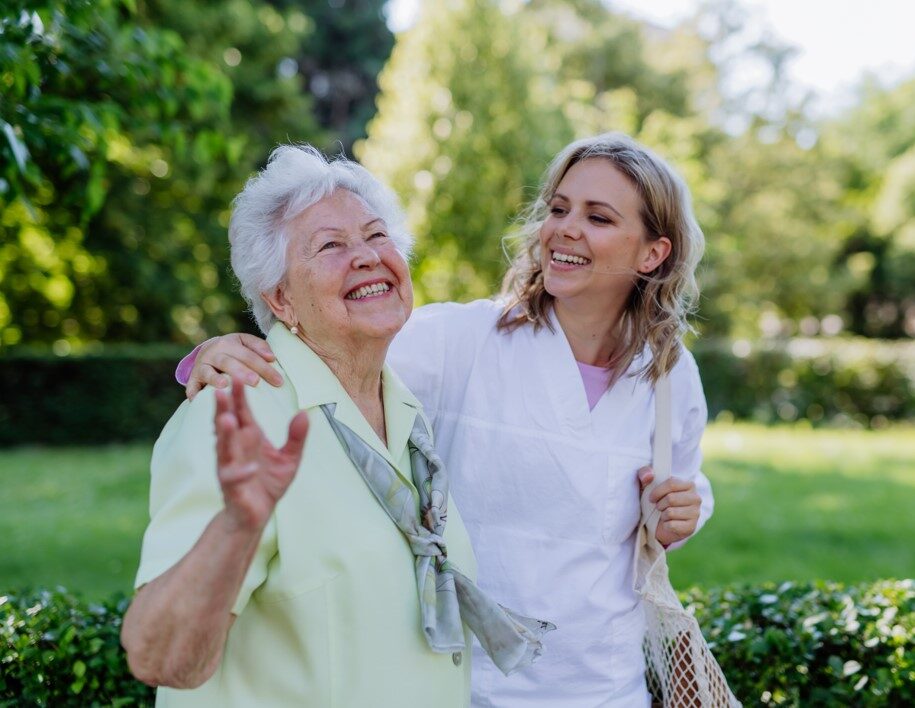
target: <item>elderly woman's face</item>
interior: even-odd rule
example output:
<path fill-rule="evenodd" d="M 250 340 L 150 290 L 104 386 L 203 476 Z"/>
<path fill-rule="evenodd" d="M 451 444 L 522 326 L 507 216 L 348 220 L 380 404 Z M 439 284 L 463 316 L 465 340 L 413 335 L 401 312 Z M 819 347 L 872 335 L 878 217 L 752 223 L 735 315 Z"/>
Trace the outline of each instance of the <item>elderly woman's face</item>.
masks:
<path fill-rule="evenodd" d="M 401 329 L 412 311 L 413 291 L 407 264 L 389 236 L 387 225 L 364 201 L 348 190 L 338 189 L 309 208 L 292 222 L 287 250 L 287 269 L 284 294 L 302 331 L 308 339 L 320 344 L 363 338 L 390 339 Z"/>

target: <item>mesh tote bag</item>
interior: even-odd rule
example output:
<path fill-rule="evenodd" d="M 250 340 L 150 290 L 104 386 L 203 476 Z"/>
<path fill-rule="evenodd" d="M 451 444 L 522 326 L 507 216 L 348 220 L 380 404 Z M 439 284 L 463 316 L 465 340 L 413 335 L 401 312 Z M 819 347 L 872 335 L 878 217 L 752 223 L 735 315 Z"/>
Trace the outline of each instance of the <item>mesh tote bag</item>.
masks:
<path fill-rule="evenodd" d="M 647 669 L 647 683 L 655 705 L 671 708 L 737 708 L 742 706 L 729 689 L 724 675 L 706 643 L 697 621 L 682 605 L 669 581 L 665 550 L 655 537 L 660 513 L 649 500 L 651 490 L 670 476 L 672 458 L 670 380 L 665 376 L 655 385 L 655 406 L 656 418 L 653 445 L 653 462 L 654 480 L 641 494 L 641 518 L 634 558 L 634 589 L 642 600 L 646 621 L 646 630 L 643 646 Z"/>

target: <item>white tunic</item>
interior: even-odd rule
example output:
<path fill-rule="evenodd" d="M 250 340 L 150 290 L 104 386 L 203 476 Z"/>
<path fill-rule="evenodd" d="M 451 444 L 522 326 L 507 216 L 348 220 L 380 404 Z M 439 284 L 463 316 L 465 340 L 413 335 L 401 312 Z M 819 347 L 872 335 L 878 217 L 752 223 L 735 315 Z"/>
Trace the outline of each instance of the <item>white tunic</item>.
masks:
<path fill-rule="evenodd" d="M 632 590 L 631 561 L 639 512 L 637 470 L 651 461 L 651 437 L 654 424 L 653 389 L 644 380 L 624 376 L 589 410 L 584 384 L 567 340 L 554 317 L 555 332 L 526 326 L 507 334 L 495 330 L 501 307 L 490 300 L 465 304 L 434 304 L 417 309 L 390 348 L 388 361 L 423 404 L 433 425 L 437 447 L 450 473 L 452 495 L 464 520 L 478 560 L 478 585 L 501 603 L 522 614 L 554 622 L 559 628 L 546 636 L 544 654 L 535 665 L 506 679 L 476 645 L 473 656 L 472 684 L 473 706 L 559 706 L 563 708 L 648 705 L 641 648 L 643 621 L 641 608 Z M 708 413 L 693 356 L 684 351 L 671 375 L 673 406 L 673 474 L 694 480 L 703 499 L 699 526 L 712 514 L 711 488 L 701 471 L 700 440 Z"/>

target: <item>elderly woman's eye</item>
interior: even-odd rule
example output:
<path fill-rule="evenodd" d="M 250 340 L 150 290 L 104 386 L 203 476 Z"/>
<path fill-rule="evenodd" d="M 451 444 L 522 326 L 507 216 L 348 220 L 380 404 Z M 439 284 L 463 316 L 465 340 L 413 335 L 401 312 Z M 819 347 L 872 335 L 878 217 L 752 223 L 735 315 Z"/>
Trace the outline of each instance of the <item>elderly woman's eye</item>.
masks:
<path fill-rule="evenodd" d="M 375 232 L 369 237 L 370 239 L 381 238 L 386 238 L 387 234 L 383 232 Z"/>
<path fill-rule="evenodd" d="M 339 242 L 335 241 L 328 241 L 321 246 L 318 250 L 321 251 L 329 250 L 339 245 Z"/>

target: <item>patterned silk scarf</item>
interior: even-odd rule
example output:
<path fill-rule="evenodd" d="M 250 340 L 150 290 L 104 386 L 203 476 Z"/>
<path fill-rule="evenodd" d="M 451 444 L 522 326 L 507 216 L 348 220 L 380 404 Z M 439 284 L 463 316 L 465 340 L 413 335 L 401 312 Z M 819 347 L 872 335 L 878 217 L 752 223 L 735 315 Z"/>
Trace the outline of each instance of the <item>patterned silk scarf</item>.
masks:
<path fill-rule="evenodd" d="M 409 440 L 413 479 L 420 498 L 421 519 L 417 516 L 412 489 L 400 479 L 391 464 L 353 431 L 334 417 L 335 403 L 320 406 L 336 436 L 375 497 L 409 542 L 415 558 L 415 569 L 424 634 L 431 650 L 440 653 L 454 653 L 466 650 L 462 622 L 473 632 L 486 652 L 505 676 L 532 663 L 542 652 L 541 636 L 556 627 L 551 623 L 521 616 L 494 602 L 448 560 L 444 537 L 447 512 L 448 480 L 443 463 L 434 450 L 429 432 L 421 415 L 417 415 Z"/>

